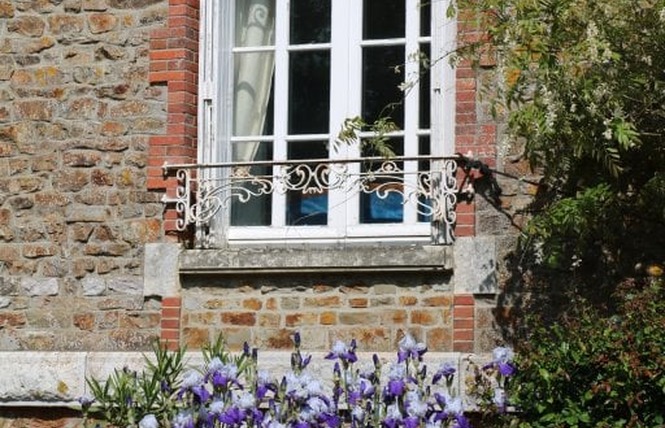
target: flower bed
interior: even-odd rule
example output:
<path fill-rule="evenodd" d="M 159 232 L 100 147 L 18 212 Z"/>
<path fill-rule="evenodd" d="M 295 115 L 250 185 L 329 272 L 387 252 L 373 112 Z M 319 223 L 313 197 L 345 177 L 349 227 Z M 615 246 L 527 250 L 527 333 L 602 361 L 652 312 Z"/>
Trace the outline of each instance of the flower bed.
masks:
<path fill-rule="evenodd" d="M 466 374 L 467 390 L 472 393 L 476 401 L 471 403 L 463 398 L 455 379 L 459 374 L 455 364 L 442 360 L 436 369 L 430 372 L 423 358 L 427 351 L 426 346 L 407 335 L 400 341 L 396 361 L 386 365 L 374 354 L 371 362 L 358 362 L 355 340 L 349 343 L 337 342 L 325 357 L 332 365 L 332 386 L 323 385 L 321 373 L 312 373 L 308 368 L 312 357 L 302 353 L 299 333 L 293 336 L 295 349 L 291 356 L 291 370 L 278 380 L 273 374 L 259 369 L 257 350 L 246 345 L 244 351 L 235 356 L 227 352 L 221 339 L 203 348 L 203 367 L 187 368 L 183 361 L 184 350 L 169 352 L 155 346 L 155 359 L 146 359 L 147 369 L 140 373 L 125 369 L 116 370 L 104 383 L 92 378 L 87 380 L 94 397 L 82 397 L 80 401 L 86 422 L 90 415 L 120 426 L 192 428 L 199 427 L 291 427 L 302 428 L 351 426 L 356 427 L 457 427 L 462 428 L 471 426 L 464 408 L 501 414 L 506 408 L 505 380 L 514 374 L 511 349 L 496 348 L 491 363 L 481 366 L 471 362 Z"/>

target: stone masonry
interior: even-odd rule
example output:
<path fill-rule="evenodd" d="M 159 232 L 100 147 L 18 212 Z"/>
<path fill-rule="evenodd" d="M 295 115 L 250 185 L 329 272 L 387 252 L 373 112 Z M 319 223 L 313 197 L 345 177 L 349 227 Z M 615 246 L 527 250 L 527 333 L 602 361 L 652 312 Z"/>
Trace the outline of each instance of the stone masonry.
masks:
<path fill-rule="evenodd" d="M 298 329 L 311 338 L 311 347 L 325 350 L 333 340 L 358 334 L 366 350 L 390 350 L 407 330 L 440 351 L 485 352 L 500 341 L 495 328 L 495 293 L 502 278 L 501 261 L 511 247 L 513 228 L 535 187 L 514 178 L 529 175 L 523 164 L 505 161 L 512 154 L 497 151 L 499 129 L 478 97 L 478 72 L 463 62 L 456 68 L 456 152 L 471 152 L 482 161 L 513 176 L 498 176 L 503 193 L 499 206 L 478 195 L 472 200 L 461 200 L 457 207 L 456 242 L 449 250 L 455 259 L 433 277 L 405 270 L 383 277 L 369 271 L 339 279 L 328 272 L 281 272 L 279 277 L 262 278 L 255 273 L 238 278 L 228 275 L 220 265 L 202 277 L 184 275 L 180 269 L 190 236 L 175 231 L 175 207 L 161 203 L 162 195 L 173 195 L 176 178 L 163 176 L 162 163 L 187 163 L 196 161 L 198 0 L 0 0 L 0 351 L 107 351 L 148 349 L 152 339 L 160 338 L 171 346 L 186 344 L 196 348 L 222 331 L 236 347 L 245 339 L 257 346 L 280 349 L 290 346 L 288 335 Z M 460 16 L 457 30 L 463 40 L 480 36 L 471 19 Z"/>
<path fill-rule="evenodd" d="M 169 9 L 166 0 L 0 0 L 0 350 L 93 350 L 146 349 L 151 339 L 159 336 L 160 302 L 143 298 L 142 260 L 145 243 L 160 240 L 163 235 L 161 194 L 146 191 L 149 136 L 165 133 L 165 86 L 148 83 L 150 31 L 163 26 Z"/>

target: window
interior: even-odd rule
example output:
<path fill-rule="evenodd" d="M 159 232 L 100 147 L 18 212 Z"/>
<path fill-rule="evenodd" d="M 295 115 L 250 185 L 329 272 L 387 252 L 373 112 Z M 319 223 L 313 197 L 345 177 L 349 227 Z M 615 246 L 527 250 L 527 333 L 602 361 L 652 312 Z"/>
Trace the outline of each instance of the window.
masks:
<path fill-rule="evenodd" d="M 202 1 L 202 28 L 200 69 L 199 162 L 228 162 L 242 166 L 244 172 L 265 182 L 236 180 L 238 195 L 230 197 L 231 204 L 210 224 L 211 232 L 226 242 L 266 242 L 288 240 L 331 242 L 343 240 L 429 241 L 430 219 L 416 208 L 430 203 L 421 196 L 407 196 L 404 189 L 416 186 L 430 163 L 418 157 L 452 155 L 454 96 L 454 73 L 442 54 L 454 45 L 455 25 L 446 19 L 444 1 L 408 0 L 235 0 L 227 2 Z M 360 115 L 367 123 L 388 116 L 400 129 L 387 135 L 389 147 L 397 157 L 389 164 L 397 169 L 394 174 L 385 174 L 374 150 L 364 142 L 373 135 L 362 129 L 357 142 L 343 143 L 336 138 L 345 120 Z M 344 175 L 363 176 L 374 173 L 378 178 L 364 183 L 367 191 L 354 191 L 345 186 L 321 186 Z M 287 174 L 281 191 L 263 191 L 260 186 L 271 186 L 274 175 Z M 431 68 L 424 65 L 422 58 L 434 59 Z M 344 169 L 336 170 L 329 161 L 340 162 Z M 348 160 L 375 158 L 352 163 Z"/>

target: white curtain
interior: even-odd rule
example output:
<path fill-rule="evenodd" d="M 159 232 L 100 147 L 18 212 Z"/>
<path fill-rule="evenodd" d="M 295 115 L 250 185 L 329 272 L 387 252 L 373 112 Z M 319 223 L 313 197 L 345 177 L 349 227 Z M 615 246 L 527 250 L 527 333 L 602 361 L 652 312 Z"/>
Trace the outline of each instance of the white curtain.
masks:
<path fill-rule="evenodd" d="M 271 88 L 272 77 L 274 72 L 274 51 L 267 52 L 239 53 L 234 58 L 235 76 L 234 91 L 233 132 L 234 136 L 242 136 L 261 135 L 264 127 Z M 236 0 L 236 47 L 253 47 L 274 45 L 275 13 L 275 0 Z M 234 151 L 234 161 L 252 161 L 255 157 L 259 146 L 258 142 L 237 144 Z"/>

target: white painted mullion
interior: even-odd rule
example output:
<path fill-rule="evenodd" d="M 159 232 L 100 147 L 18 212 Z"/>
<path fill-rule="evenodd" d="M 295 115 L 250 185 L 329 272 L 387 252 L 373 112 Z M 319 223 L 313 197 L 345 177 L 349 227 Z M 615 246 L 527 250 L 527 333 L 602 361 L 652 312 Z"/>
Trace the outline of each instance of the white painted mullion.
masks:
<path fill-rule="evenodd" d="M 278 161 L 287 160 L 287 152 L 286 139 L 288 130 L 289 66 L 288 68 L 289 56 L 288 50 L 289 26 L 289 1 L 276 1 L 275 30 L 275 64 L 274 87 L 274 127 L 273 160 Z M 286 223 L 286 195 L 275 191 L 272 195 L 272 227 L 284 227 Z M 273 174 L 280 173 L 274 169 Z"/>
<path fill-rule="evenodd" d="M 341 127 L 345 119 L 349 117 L 348 100 L 350 94 L 348 86 L 349 65 L 348 48 L 349 44 L 348 39 L 347 26 L 339 24 L 347 22 L 351 15 L 348 5 L 349 0 L 331 0 L 331 38 L 330 42 L 331 48 L 330 92 L 329 137 L 329 158 L 334 159 L 345 159 L 348 155 L 348 146 L 336 141 L 337 130 Z M 328 226 L 337 232 L 340 236 L 344 236 L 346 223 L 346 199 L 348 195 L 343 189 L 331 189 L 328 194 Z"/>
<path fill-rule="evenodd" d="M 347 112 L 346 117 L 350 118 L 362 115 L 362 96 L 363 92 L 362 81 L 362 49 L 361 45 L 363 32 L 363 2 L 356 0 L 346 0 L 347 16 L 347 26 L 345 27 L 348 59 L 346 108 Z M 360 196 L 356 191 L 346 193 L 346 227 L 352 227 L 360 224 Z M 347 147 L 347 158 L 357 158 L 361 157 L 360 140 Z M 349 167 L 350 174 L 359 174 L 361 165 L 353 162 Z"/>
<path fill-rule="evenodd" d="M 407 0 L 406 4 L 405 47 L 405 68 L 404 77 L 409 85 L 413 82 L 413 87 L 406 90 L 404 102 L 405 119 L 404 132 L 404 156 L 418 156 L 418 137 L 417 133 L 419 122 L 419 102 L 420 94 L 419 87 L 420 83 L 419 79 L 420 61 L 418 56 L 419 48 L 418 40 L 420 32 L 420 0 Z M 404 162 L 404 182 L 405 198 L 408 198 L 411 189 L 417 188 L 417 174 L 413 174 L 418 168 L 418 161 Z M 403 219 L 404 224 L 415 224 L 417 220 L 417 197 L 412 197 L 404 204 Z"/>
<path fill-rule="evenodd" d="M 457 28 L 455 16 L 449 17 L 444 2 L 432 2 L 431 8 L 432 22 L 431 35 L 432 33 L 431 52 L 432 65 L 431 74 L 431 139 L 432 155 L 439 156 L 452 156 L 455 152 L 455 68 L 450 63 L 448 55 L 454 51 L 456 47 Z"/>

